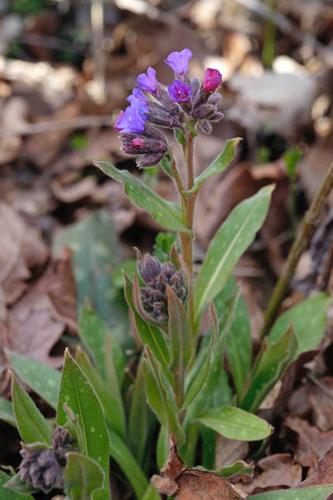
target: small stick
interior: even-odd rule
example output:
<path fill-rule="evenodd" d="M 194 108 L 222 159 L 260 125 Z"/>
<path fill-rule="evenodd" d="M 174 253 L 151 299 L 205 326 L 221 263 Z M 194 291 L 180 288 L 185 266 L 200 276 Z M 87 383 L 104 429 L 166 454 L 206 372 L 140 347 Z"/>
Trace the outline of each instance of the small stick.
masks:
<path fill-rule="evenodd" d="M 303 220 L 301 227 L 289 253 L 285 267 L 273 291 L 267 310 L 265 317 L 264 325 L 260 335 L 260 339 L 265 336 L 275 320 L 281 303 L 284 297 L 289 284 L 293 276 L 302 253 L 307 247 L 313 234 L 316 224 L 324 206 L 327 198 L 333 187 L 333 162 L 332 162 L 323 180 L 321 185 L 310 206 Z"/>

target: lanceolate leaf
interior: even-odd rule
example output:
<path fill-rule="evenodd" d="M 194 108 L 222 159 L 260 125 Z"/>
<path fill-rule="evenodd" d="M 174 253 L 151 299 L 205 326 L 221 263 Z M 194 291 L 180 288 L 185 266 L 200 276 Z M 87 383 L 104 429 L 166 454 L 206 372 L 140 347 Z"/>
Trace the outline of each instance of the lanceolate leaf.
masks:
<path fill-rule="evenodd" d="M 56 408 L 59 394 L 61 374 L 59 371 L 47 365 L 14 352 L 10 352 L 10 358 L 11 366 L 19 378 L 23 380 L 30 388 L 46 401 L 52 408 Z"/>
<path fill-rule="evenodd" d="M 136 460 L 128 448 L 118 435 L 109 429 L 108 431 L 109 435 L 110 454 L 122 470 L 131 484 L 134 490 L 138 500 L 142 499 L 149 485 L 149 482 Z"/>
<path fill-rule="evenodd" d="M 272 427 L 264 420 L 252 414 L 235 407 L 229 406 L 221 406 L 223 407 L 207 410 L 200 415 L 196 420 L 206 426 L 214 430 L 225 437 L 231 439 L 243 441 L 252 441 L 261 440 L 269 436 L 272 432 Z"/>
<path fill-rule="evenodd" d="M 165 200 L 159 196 L 149 188 L 138 178 L 132 175 L 127 170 L 119 170 L 109 162 L 105 161 L 99 161 L 94 163 L 107 175 L 115 180 L 124 184 L 125 192 L 136 205 L 150 213 L 154 219 L 164 227 L 171 230 L 180 231 L 188 231 L 182 220 L 181 212 L 176 205 Z"/>
<path fill-rule="evenodd" d="M 269 342 L 272 343 L 279 339 L 290 325 L 293 327 L 297 339 L 298 345 L 296 352 L 294 354 L 294 360 L 303 352 L 312 350 L 317 348 L 324 334 L 327 320 L 327 309 L 329 304 L 332 299 L 327 293 L 319 293 L 290 308 L 280 316 L 273 326 L 269 336 Z"/>
<path fill-rule="evenodd" d="M 203 183 L 210 177 L 222 172 L 230 165 L 235 156 L 237 147 L 241 139 L 237 137 L 226 141 L 226 144 L 224 149 L 213 161 L 195 180 L 193 187 L 188 193 L 194 193 L 198 191 Z"/>
<path fill-rule="evenodd" d="M 124 438 L 126 431 L 124 409 L 119 389 L 116 385 L 117 383 L 117 379 L 113 379 L 112 383 L 104 381 L 97 370 L 91 363 L 86 353 L 78 349 L 76 357 L 77 362 L 96 394 L 104 411 L 105 418 L 108 422 L 112 429 Z"/>
<path fill-rule="evenodd" d="M 284 370 L 293 359 L 297 350 L 297 341 L 293 330 L 290 326 L 281 337 L 275 343 L 270 344 L 266 341 L 263 346 L 262 350 L 258 355 L 252 372 L 249 378 L 250 384 L 244 395 L 240 401 L 240 407 L 248 411 L 256 412 L 265 397 L 282 374 Z"/>
<path fill-rule="evenodd" d="M 16 421 L 11 402 L 5 399 L 0 397 L 0 420 L 2 420 L 14 426 L 15 428 L 16 424 Z"/>
<path fill-rule="evenodd" d="M 284 490 L 277 490 L 269 492 L 249 496 L 247 500 L 328 500 L 329 495 L 333 493 L 333 484 L 329 485 L 313 486 L 302 488 Z"/>
<path fill-rule="evenodd" d="M 195 304 L 196 322 L 198 322 L 202 312 L 210 301 L 222 290 L 235 265 L 244 252 L 252 242 L 256 233 L 262 225 L 267 214 L 270 199 L 273 187 L 269 186 L 262 189 L 254 196 L 245 200 L 234 209 L 213 238 L 195 284 L 194 297 Z"/>
<path fill-rule="evenodd" d="M 64 487 L 65 491 L 71 500 L 91 500 L 93 492 L 97 489 L 103 487 L 104 479 L 104 473 L 100 466 L 92 459 L 80 453 L 74 452 L 69 452 L 66 457 L 66 466 L 64 476 Z M 109 499 L 110 496 L 105 489 L 104 496 L 105 500 Z"/>
<path fill-rule="evenodd" d="M 18 383 L 13 376 L 12 387 L 12 394 L 13 408 L 20 436 L 25 443 L 33 443 L 38 442 L 50 445 L 51 443 L 51 427 L 40 412 L 30 397 Z"/>
<path fill-rule="evenodd" d="M 83 448 L 81 452 L 87 455 L 98 463 L 101 467 L 105 474 L 106 487 L 108 486 L 109 474 L 109 454 L 108 437 L 102 409 L 98 400 L 85 375 L 68 352 L 66 352 L 61 384 L 60 394 L 58 406 L 57 419 L 58 424 L 64 426 L 67 420 L 67 416 L 63 406 L 66 405 L 71 409 L 77 419 L 83 434 Z"/>

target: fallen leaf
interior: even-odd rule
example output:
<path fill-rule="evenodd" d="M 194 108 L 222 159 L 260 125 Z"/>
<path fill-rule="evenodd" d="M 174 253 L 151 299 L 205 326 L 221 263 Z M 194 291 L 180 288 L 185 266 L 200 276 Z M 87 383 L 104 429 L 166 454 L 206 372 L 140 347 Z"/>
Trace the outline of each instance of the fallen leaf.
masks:
<path fill-rule="evenodd" d="M 332 484 L 333 478 L 333 448 L 330 448 L 326 454 L 317 462 L 315 466 L 310 469 L 308 475 L 307 479 L 303 484 L 307 486 L 326 484 Z"/>
<path fill-rule="evenodd" d="M 323 432 L 311 425 L 305 420 L 295 417 L 287 417 L 285 421 L 285 425 L 297 433 L 299 437 L 295 454 L 295 460 L 301 464 L 309 467 L 314 465 L 318 459 L 322 458 L 333 445 L 333 431 L 327 432 Z"/>
<path fill-rule="evenodd" d="M 252 480 L 250 484 L 243 485 L 243 489 L 249 494 L 258 493 L 265 490 L 274 488 L 277 489 L 280 487 L 295 487 L 299 485 L 302 478 L 302 466 L 296 463 L 291 455 L 286 453 L 279 453 L 277 454 L 271 455 L 260 460 L 257 465 L 262 471 L 259 475 Z"/>

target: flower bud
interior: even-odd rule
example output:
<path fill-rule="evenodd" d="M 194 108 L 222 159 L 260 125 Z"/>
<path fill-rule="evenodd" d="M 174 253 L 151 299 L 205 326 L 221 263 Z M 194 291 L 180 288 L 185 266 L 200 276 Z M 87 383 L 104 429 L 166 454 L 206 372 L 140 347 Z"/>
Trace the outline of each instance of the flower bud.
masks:
<path fill-rule="evenodd" d="M 56 427 L 52 434 L 52 447 L 57 459 L 61 466 L 65 466 L 66 462 L 66 453 L 74 449 L 74 440 L 71 436 L 66 428 L 60 427 Z"/>
<path fill-rule="evenodd" d="M 171 263 L 162 263 L 155 257 L 149 254 L 145 254 L 143 258 L 138 263 L 138 269 L 142 278 L 148 286 L 141 289 L 141 298 L 143 306 L 146 312 L 159 322 L 166 322 L 168 317 L 167 296 L 167 286 L 173 289 L 178 298 L 184 303 L 187 295 L 187 291 L 184 278 L 181 272 L 176 270 L 175 266 Z"/>
<path fill-rule="evenodd" d="M 19 476 L 22 481 L 29 485 L 46 493 L 55 488 L 62 488 L 63 484 L 63 473 L 54 451 L 51 449 L 38 449 L 24 446 L 21 450 L 22 461 L 19 470 Z"/>
<path fill-rule="evenodd" d="M 206 92 L 213 92 L 221 85 L 222 81 L 222 76 L 220 72 L 217 69 L 207 68 L 204 73 L 203 88 Z"/>

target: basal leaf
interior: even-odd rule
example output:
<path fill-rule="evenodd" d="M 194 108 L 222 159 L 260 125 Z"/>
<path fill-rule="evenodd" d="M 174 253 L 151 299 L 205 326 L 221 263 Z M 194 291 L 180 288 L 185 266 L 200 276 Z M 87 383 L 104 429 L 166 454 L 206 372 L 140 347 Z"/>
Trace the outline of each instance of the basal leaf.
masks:
<path fill-rule="evenodd" d="M 121 251 L 113 221 L 109 213 L 105 211 L 98 211 L 88 216 L 77 223 L 71 225 L 60 231 L 55 240 L 53 252 L 56 256 L 61 255 L 64 247 L 69 247 L 73 253 L 73 264 L 77 295 L 78 313 L 79 318 L 82 308 L 88 304 L 94 309 L 99 317 L 109 325 L 112 335 L 125 350 L 133 344 L 130 333 L 127 308 L 123 297 L 118 288 L 113 285 L 112 274 L 119 267 L 121 260 Z"/>
<path fill-rule="evenodd" d="M 2 420 L 16 427 L 16 421 L 15 416 L 13 412 L 12 403 L 9 401 L 5 399 L 0 397 L 0 420 Z"/>
<path fill-rule="evenodd" d="M 60 372 L 49 366 L 40 362 L 14 352 L 10 352 L 9 356 L 12 367 L 17 376 L 21 379 L 35 392 L 48 403 L 51 407 L 56 409 L 58 400 L 61 376 Z"/>
<path fill-rule="evenodd" d="M 83 447 L 80 451 L 96 461 L 101 467 L 105 474 L 106 487 L 108 487 L 109 473 L 109 451 L 107 430 L 106 430 L 103 412 L 98 399 L 96 395 L 84 374 L 77 364 L 67 351 L 65 355 L 65 362 L 63 370 L 57 415 L 57 423 L 63 427 L 67 421 L 67 415 L 64 409 L 64 405 L 67 405 L 72 411 L 77 419 L 83 434 Z"/>
<path fill-rule="evenodd" d="M 91 363 L 86 353 L 81 350 L 78 350 L 76 356 L 76 361 L 83 372 L 98 398 L 101 406 L 104 412 L 105 419 L 109 424 L 112 429 L 124 438 L 126 433 L 125 415 L 120 392 L 118 387 L 116 385 L 118 380 L 114 379 L 113 383 L 105 381 L 97 370 Z"/>
<path fill-rule="evenodd" d="M 13 376 L 12 385 L 12 400 L 13 408 L 20 436 L 25 443 L 33 443 L 37 442 L 51 444 L 51 427 L 40 412 L 30 397 L 18 383 Z"/>
<path fill-rule="evenodd" d="M 230 165 L 235 156 L 237 147 L 242 138 L 236 138 L 226 140 L 226 144 L 224 149 L 213 161 L 195 180 L 193 187 L 188 193 L 194 193 L 198 191 L 203 183 L 210 177 L 222 172 Z"/>
<path fill-rule="evenodd" d="M 247 500 L 328 500 L 329 495 L 333 493 L 333 484 L 331 485 L 312 486 L 303 488 L 277 490 L 273 491 L 249 496 Z"/>
<path fill-rule="evenodd" d="M 296 352 L 294 354 L 294 360 L 303 352 L 312 350 L 318 348 L 320 342 L 324 334 L 327 320 L 327 309 L 329 304 L 332 299 L 327 293 L 318 293 L 290 308 L 278 317 L 269 334 L 269 342 L 272 343 L 279 339 L 290 325 L 293 327 L 297 339 L 298 345 Z"/>
<path fill-rule="evenodd" d="M 64 490 L 71 500 L 91 500 L 93 492 L 97 489 L 103 487 L 104 479 L 104 473 L 98 463 L 90 458 L 78 452 L 69 452 L 66 457 L 66 466 L 64 474 Z M 104 496 L 105 500 L 109 499 L 110 495 L 104 489 Z"/>
<path fill-rule="evenodd" d="M 235 308 L 234 318 L 226 335 L 225 342 L 226 352 L 230 369 L 234 382 L 238 397 L 240 397 L 251 368 L 252 350 L 252 346 L 251 333 L 248 310 L 243 298 L 241 294 Z M 219 293 L 214 302 L 219 317 L 223 315 L 226 309 L 227 302 L 238 291 L 238 286 L 235 279 L 231 276 L 228 280 L 223 290 Z"/>
<path fill-rule="evenodd" d="M 109 437 L 110 453 L 112 457 L 122 470 L 131 484 L 134 490 L 138 500 L 142 499 L 149 485 L 149 481 L 140 467 L 138 463 L 122 439 L 115 433 L 109 429 Z"/>
<path fill-rule="evenodd" d="M 269 186 L 262 189 L 255 195 L 239 204 L 230 214 L 219 230 L 218 230 L 210 244 L 208 251 L 201 268 L 195 284 L 194 297 L 196 318 L 196 322 L 198 322 L 203 311 L 209 302 L 213 300 L 216 296 L 224 287 L 234 267 L 241 256 L 252 242 L 257 232 L 262 225 L 266 217 L 273 187 Z"/>
<path fill-rule="evenodd" d="M 249 377 L 249 386 L 240 401 L 240 407 L 248 411 L 256 412 L 261 403 L 277 381 L 281 376 L 284 370 L 293 359 L 297 350 L 297 340 L 293 330 L 290 326 L 281 337 L 277 339 L 274 343 L 270 344 L 266 341 L 263 344 L 262 350 L 258 355 L 253 369 Z"/>
<path fill-rule="evenodd" d="M 182 220 L 181 210 L 174 204 L 165 200 L 159 196 L 149 188 L 138 178 L 132 175 L 127 170 L 119 170 L 109 162 L 105 161 L 94 162 L 105 174 L 124 185 L 125 192 L 128 196 L 136 205 L 150 213 L 154 219 L 164 227 L 171 230 L 180 231 L 188 231 Z"/>
<path fill-rule="evenodd" d="M 244 441 L 254 441 L 261 440 L 269 436 L 272 432 L 272 427 L 264 420 L 252 414 L 235 407 L 229 406 L 223 406 L 221 407 L 204 411 L 196 420 L 206 426 L 216 431 L 216 432 L 229 439 Z"/>

